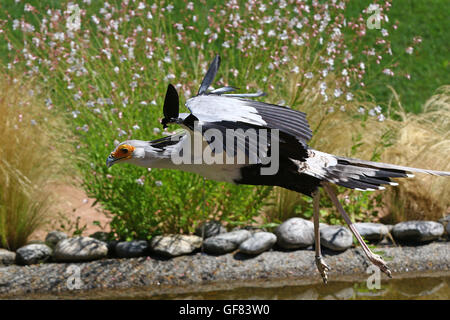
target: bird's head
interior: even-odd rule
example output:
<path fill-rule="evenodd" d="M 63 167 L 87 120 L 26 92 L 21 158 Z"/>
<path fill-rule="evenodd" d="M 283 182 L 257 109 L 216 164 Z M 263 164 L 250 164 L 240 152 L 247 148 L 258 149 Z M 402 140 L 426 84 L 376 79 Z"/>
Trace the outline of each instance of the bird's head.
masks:
<path fill-rule="evenodd" d="M 136 164 L 139 160 L 145 157 L 145 148 L 148 144 L 143 141 L 135 140 L 127 140 L 117 145 L 114 151 L 110 153 L 106 161 L 107 168 L 117 163 L 127 162 Z"/>

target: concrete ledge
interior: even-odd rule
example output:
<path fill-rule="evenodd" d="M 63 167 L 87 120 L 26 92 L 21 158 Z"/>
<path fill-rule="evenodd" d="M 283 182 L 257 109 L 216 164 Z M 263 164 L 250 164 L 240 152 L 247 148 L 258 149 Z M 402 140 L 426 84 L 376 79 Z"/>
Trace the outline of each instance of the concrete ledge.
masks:
<path fill-rule="evenodd" d="M 298 285 L 322 283 L 314 262 L 314 251 L 310 249 L 286 252 L 274 251 L 265 252 L 255 257 L 249 257 L 239 253 L 234 253 L 218 256 L 207 255 L 200 253 L 168 259 L 154 256 L 141 258 L 123 259 L 107 259 L 84 263 L 50 263 L 28 266 L 0 266 L 0 298 L 19 297 L 23 298 L 50 297 L 73 298 L 87 296 L 94 298 L 103 295 L 106 299 L 109 291 L 113 297 L 125 296 L 127 292 L 140 292 L 146 296 L 194 291 L 200 291 L 223 288 L 244 287 L 251 284 L 263 286 L 266 281 L 270 286 L 277 285 L 294 284 Z M 448 273 L 450 269 L 450 242 L 434 242 L 423 246 L 379 247 L 374 250 L 385 258 L 395 278 L 420 273 Z M 353 248 L 341 253 L 324 252 L 325 260 L 332 270 L 329 274 L 330 281 L 359 281 L 367 278 L 366 268 L 370 265 L 360 248 Z M 77 283 L 73 281 L 79 271 L 80 289 L 69 290 Z M 388 278 L 382 273 L 382 279 Z"/>

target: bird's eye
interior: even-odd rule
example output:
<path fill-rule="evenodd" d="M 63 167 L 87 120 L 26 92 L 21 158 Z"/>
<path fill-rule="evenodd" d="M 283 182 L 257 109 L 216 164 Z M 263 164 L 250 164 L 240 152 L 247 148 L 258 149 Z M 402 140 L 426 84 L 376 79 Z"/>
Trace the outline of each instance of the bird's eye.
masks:
<path fill-rule="evenodd" d="M 124 154 L 128 153 L 128 149 L 124 148 L 121 149 L 121 150 Z"/>

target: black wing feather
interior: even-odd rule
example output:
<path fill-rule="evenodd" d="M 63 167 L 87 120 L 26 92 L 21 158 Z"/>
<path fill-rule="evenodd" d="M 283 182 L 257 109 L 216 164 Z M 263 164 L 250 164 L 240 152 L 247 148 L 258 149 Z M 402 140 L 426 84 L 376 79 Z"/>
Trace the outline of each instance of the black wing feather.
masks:
<path fill-rule="evenodd" d="M 172 120 L 178 118 L 179 114 L 179 97 L 177 92 L 175 88 L 172 84 L 169 84 L 166 93 L 163 109 L 164 119 L 162 119 L 161 124 L 162 124 L 164 128 L 166 128 L 168 123 Z"/>
<path fill-rule="evenodd" d="M 312 137 L 312 132 L 307 121 L 305 113 L 282 106 L 244 99 L 239 99 L 250 106 L 255 108 L 257 111 L 267 123 L 269 127 L 276 128 L 294 136 L 305 143 L 309 141 Z"/>
<path fill-rule="evenodd" d="M 221 60 L 219 55 L 216 55 L 209 68 L 203 80 L 199 89 L 198 94 L 199 95 L 205 94 L 207 90 L 213 81 L 218 70 L 220 66 L 220 62 Z"/>

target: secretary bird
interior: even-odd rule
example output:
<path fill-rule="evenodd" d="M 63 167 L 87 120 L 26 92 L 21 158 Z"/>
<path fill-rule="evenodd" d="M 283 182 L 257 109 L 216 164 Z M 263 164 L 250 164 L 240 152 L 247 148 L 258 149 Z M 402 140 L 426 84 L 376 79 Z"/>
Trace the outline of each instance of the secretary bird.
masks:
<path fill-rule="evenodd" d="M 176 89 L 169 83 L 164 102 L 162 125 L 166 128 L 168 124 L 178 124 L 185 128 L 183 132 L 152 141 L 128 140 L 119 144 L 106 160 L 107 167 L 117 163 L 130 163 L 144 167 L 176 169 L 196 173 L 213 180 L 239 184 L 277 186 L 301 193 L 313 198 L 315 249 L 315 262 L 324 282 L 327 283 L 329 268 L 321 256 L 319 225 L 319 187 L 323 188 L 346 222 L 369 260 L 383 271 L 387 276 L 391 277 L 391 272 L 383 259 L 379 256 L 371 252 L 340 203 L 331 185 L 332 184 L 363 191 L 383 190 L 385 185 L 398 185 L 390 179 L 412 177 L 411 172 L 416 172 L 442 176 L 450 176 L 450 172 L 445 172 L 414 168 L 337 156 L 312 149 L 306 143 L 313 137 L 304 113 L 281 106 L 245 99 L 265 95 L 261 92 L 246 94 L 233 94 L 234 88 L 229 86 L 208 91 L 219 68 L 221 58 L 217 55 L 210 66 L 202 82 L 197 95 L 187 100 L 186 105 L 191 114 L 179 114 L 179 98 Z M 214 161 L 205 158 L 205 154 L 215 156 Z M 276 161 L 277 167 L 271 169 Z M 228 144 L 230 136 L 232 142 Z"/>

